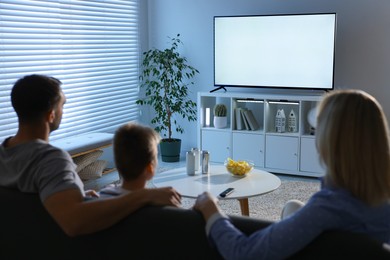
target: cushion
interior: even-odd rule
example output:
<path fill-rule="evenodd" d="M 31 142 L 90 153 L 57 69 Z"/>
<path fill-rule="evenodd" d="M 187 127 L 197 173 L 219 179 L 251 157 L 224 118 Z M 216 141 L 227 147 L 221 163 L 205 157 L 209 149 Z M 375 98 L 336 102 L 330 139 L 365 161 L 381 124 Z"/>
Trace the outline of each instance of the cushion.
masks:
<path fill-rule="evenodd" d="M 77 165 L 76 172 L 78 173 L 93 162 L 97 160 L 103 153 L 103 150 L 96 150 L 89 153 L 78 156 L 73 158 L 74 163 Z"/>
<path fill-rule="evenodd" d="M 78 173 L 80 177 L 83 181 L 87 180 L 96 179 L 101 177 L 104 170 L 107 164 L 107 161 L 103 160 L 96 160 L 85 167 Z"/>
<path fill-rule="evenodd" d="M 89 133 L 81 135 L 77 136 L 74 136 L 53 141 L 49 142 L 54 146 L 56 146 L 68 152 L 69 154 L 74 155 L 83 152 L 112 144 L 113 134 L 107 133 Z"/>

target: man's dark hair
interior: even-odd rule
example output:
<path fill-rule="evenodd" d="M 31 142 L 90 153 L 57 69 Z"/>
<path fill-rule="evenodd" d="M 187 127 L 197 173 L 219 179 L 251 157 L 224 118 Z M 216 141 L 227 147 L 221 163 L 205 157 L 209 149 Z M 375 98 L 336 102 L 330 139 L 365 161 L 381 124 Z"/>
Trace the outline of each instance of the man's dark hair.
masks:
<path fill-rule="evenodd" d="M 16 81 L 11 92 L 11 99 L 12 105 L 19 118 L 19 121 L 24 122 L 32 122 L 42 117 L 46 113 L 55 107 L 56 104 L 60 101 L 61 95 L 61 81 L 53 77 L 49 77 L 44 75 L 33 74 L 24 77 Z"/>

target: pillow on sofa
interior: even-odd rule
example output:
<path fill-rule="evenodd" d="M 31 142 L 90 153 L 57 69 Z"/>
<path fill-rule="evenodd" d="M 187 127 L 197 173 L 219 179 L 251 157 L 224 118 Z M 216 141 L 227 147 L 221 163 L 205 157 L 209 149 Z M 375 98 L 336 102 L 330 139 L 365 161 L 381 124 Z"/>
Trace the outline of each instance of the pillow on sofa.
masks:
<path fill-rule="evenodd" d="M 78 173 L 93 162 L 94 162 L 103 154 L 103 150 L 95 150 L 95 151 L 78 156 L 73 158 L 74 163 L 77 165 L 76 172 Z"/>
<path fill-rule="evenodd" d="M 80 177 L 83 181 L 87 180 L 96 179 L 102 176 L 102 174 L 107 164 L 107 161 L 103 160 L 96 160 L 85 167 L 78 173 Z"/>

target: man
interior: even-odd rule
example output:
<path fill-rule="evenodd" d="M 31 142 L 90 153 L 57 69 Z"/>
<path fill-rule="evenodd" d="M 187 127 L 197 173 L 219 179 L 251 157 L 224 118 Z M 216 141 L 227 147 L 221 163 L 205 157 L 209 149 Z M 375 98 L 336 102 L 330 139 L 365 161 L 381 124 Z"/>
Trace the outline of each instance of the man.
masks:
<path fill-rule="evenodd" d="M 103 199 L 85 200 L 89 196 L 97 194 L 93 192 L 85 192 L 82 182 L 76 172 L 76 167 L 68 153 L 48 143 L 50 133 L 58 128 L 61 122 L 63 109 L 66 99 L 61 89 L 61 82 L 57 79 L 43 75 L 29 75 L 18 80 L 13 87 L 11 94 L 12 105 L 17 113 L 19 125 L 16 135 L 6 139 L 0 147 L 0 186 L 18 189 L 22 192 L 38 193 L 45 208 L 67 235 L 74 236 L 91 233 L 108 228 L 133 212 L 146 205 L 169 205 L 178 207 L 182 201 L 179 193 L 170 187 L 158 189 L 142 189 L 116 197 Z"/>

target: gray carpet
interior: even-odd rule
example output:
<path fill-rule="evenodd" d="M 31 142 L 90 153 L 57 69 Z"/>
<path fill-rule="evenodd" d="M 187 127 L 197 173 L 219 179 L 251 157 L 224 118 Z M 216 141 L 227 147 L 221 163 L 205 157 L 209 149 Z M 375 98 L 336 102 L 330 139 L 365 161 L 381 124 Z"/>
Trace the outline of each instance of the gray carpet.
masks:
<path fill-rule="evenodd" d="M 277 221 L 280 217 L 281 211 L 286 202 L 291 199 L 296 199 L 305 202 L 309 199 L 311 195 L 320 189 L 320 182 L 315 178 L 298 177 L 285 175 L 277 175 L 281 180 L 281 186 L 274 191 L 263 195 L 249 198 L 249 204 L 250 216 L 252 217 Z M 226 214 L 241 215 L 240 206 L 238 200 L 220 200 L 219 204 Z M 194 199 L 184 198 L 182 204 L 184 208 L 191 208 L 195 201 Z M 162 172 L 169 169 L 160 167 L 158 172 Z"/>

